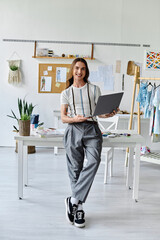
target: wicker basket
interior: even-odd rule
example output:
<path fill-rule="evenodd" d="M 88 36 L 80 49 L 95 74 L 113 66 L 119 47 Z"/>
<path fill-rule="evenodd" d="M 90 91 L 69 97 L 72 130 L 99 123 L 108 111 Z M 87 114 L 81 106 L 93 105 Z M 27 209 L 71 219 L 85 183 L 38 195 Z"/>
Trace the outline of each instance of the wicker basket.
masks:
<path fill-rule="evenodd" d="M 28 154 L 31 154 L 36 152 L 35 146 L 28 146 Z M 18 142 L 16 140 L 16 147 L 15 152 L 18 153 Z"/>

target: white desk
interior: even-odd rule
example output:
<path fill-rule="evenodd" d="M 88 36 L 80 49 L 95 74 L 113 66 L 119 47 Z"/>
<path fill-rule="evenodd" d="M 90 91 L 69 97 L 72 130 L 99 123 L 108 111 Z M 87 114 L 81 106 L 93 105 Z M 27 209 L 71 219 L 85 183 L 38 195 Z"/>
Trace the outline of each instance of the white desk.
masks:
<path fill-rule="evenodd" d="M 149 135 L 149 129 L 150 119 L 145 119 L 143 115 L 141 115 L 141 135 L 145 138 L 144 145 L 149 147 L 152 150 L 159 150 L 160 148 L 160 143 L 153 143 L 150 136 Z M 115 115 L 119 117 L 117 129 L 121 129 L 120 130 L 124 129 L 128 129 L 129 126 L 130 114 L 116 114 L 118 115 Z M 53 119 L 53 126 L 56 128 L 66 128 L 67 124 L 63 124 L 61 121 L 61 115 L 60 110 L 54 110 L 53 113 L 54 118 Z M 137 115 L 133 115 L 133 125 L 132 129 L 138 132 L 138 124 Z M 56 146 L 54 149 L 54 153 L 56 154 L 58 153 L 58 149 Z M 107 123 L 105 124 L 104 122 L 104 127 L 108 128 L 107 127 L 108 125 Z M 103 120 L 101 117 L 101 121 Z M 105 122 L 105 117 L 104 120 Z"/>
<path fill-rule="evenodd" d="M 138 199 L 139 180 L 140 158 L 140 149 L 141 145 L 144 141 L 144 139 L 141 135 L 135 134 L 135 132 L 131 130 L 127 130 L 128 133 L 132 133 L 130 137 L 123 136 L 112 138 L 108 138 L 104 137 L 103 140 L 103 147 L 130 147 L 129 161 L 127 178 L 126 185 L 129 189 L 132 185 L 132 180 L 133 178 L 133 198 L 136 202 Z M 35 145 L 38 146 L 47 146 L 54 147 L 52 146 L 62 147 L 63 145 L 63 136 L 56 136 L 52 138 L 41 138 L 37 136 L 15 136 L 15 140 L 19 141 L 18 142 L 18 195 L 19 199 L 23 199 L 23 185 L 27 186 L 28 184 L 28 163 L 27 158 L 28 160 L 27 151 L 27 146 Z M 134 173 L 133 177 L 132 177 L 133 155 L 134 147 L 135 149 L 135 156 Z M 112 132 L 120 133 L 127 132 L 123 130 L 117 130 Z"/>

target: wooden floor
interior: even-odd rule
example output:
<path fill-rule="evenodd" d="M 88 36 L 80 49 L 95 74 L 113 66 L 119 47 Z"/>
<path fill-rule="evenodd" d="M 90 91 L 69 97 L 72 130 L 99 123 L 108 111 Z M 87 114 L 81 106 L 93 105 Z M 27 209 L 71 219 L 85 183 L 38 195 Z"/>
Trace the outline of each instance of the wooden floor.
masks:
<path fill-rule="evenodd" d="M 65 159 L 64 151 L 62 149 L 56 157 L 53 153 L 53 149 L 38 148 L 36 154 L 29 154 L 29 185 L 24 191 L 24 200 L 19 200 L 17 196 L 17 155 L 13 148 L 0 148 L 0 240 L 68 240 L 70 239 L 81 240 L 85 239 L 90 240 L 145 240 L 160 240 L 160 165 L 156 165 L 143 162 L 141 164 L 139 200 L 136 204 L 132 199 L 132 190 L 127 190 L 125 186 L 125 175 L 124 160 L 125 152 L 121 150 L 115 150 L 114 173 L 114 177 L 108 181 L 107 185 L 103 185 L 103 175 L 104 165 L 101 164 L 97 173 L 95 180 L 84 208 L 86 215 L 86 227 L 83 229 L 79 229 L 67 223 L 65 217 L 65 213 L 64 198 L 70 195 L 70 188 Z"/>

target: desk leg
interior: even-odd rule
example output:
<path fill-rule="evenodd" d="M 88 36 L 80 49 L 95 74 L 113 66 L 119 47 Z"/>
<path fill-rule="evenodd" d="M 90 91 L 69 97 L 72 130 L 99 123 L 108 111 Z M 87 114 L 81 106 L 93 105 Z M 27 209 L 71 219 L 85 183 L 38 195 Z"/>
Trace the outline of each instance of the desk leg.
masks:
<path fill-rule="evenodd" d="M 19 199 L 22 199 L 23 197 L 23 141 L 20 141 L 19 139 L 18 144 L 18 195 Z"/>
<path fill-rule="evenodd" d="M 129 148 L 126 149 L 125 162 L 125 166 L 128 167 L 128 163 L 129 153 Z"/>
<path fill-rule="evenodd" d="M 24 178 L 23 177 L 24 185 L 27 186 L 28 186 L 28 146 L 24 146 L 23 149 L 23 164 L 24 162 L 23 166 Z"/>
<path fill-rule="evenodd" d="M 135 153 L 135 159 L 134 174 L 133 189 L 133 200 L 134 198 L 136 202 L 138 201 L 138 197 L 139 185 L 139 180 L 140 164 L 140 149 L 141 145 L 140 144 L 136 144 Z"/>
<path fill-rule="evenodd" d="M 133 148 L 129 148 L 128 164 L 127 174 L 126 187 L 129 189 L 131 189 L 133 176 L 133 159 L 134 149 Z"/>
<path fill-rule="evenodd" d="M 54 154 L 57 155 L 58 153 L 58 147 L 54 147 Z"/>
<path fill-rule="evenodd" d="M 56 129 L 58 129 L 59 123 L 59 121 L 60 117 L 58 116 L 54 116 L 54 124 Z M 54 154 L 57 155 L 58 153 L 58 147 L 55 146 L 54 149 Z"/>

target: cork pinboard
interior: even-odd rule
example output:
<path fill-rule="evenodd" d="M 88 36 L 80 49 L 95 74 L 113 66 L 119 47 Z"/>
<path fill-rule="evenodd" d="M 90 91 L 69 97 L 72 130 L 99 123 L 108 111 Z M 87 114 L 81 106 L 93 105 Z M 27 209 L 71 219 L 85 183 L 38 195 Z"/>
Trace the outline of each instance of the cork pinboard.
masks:
<path fill-rule="evenodd" d="M 66 80 L 67 80 L 70 67 L 70 64 L 39 64 L 39 73 L 38 88 L 38 92 L 41 93 L 60 93 L 65 89 L 66 85 Z"/>

